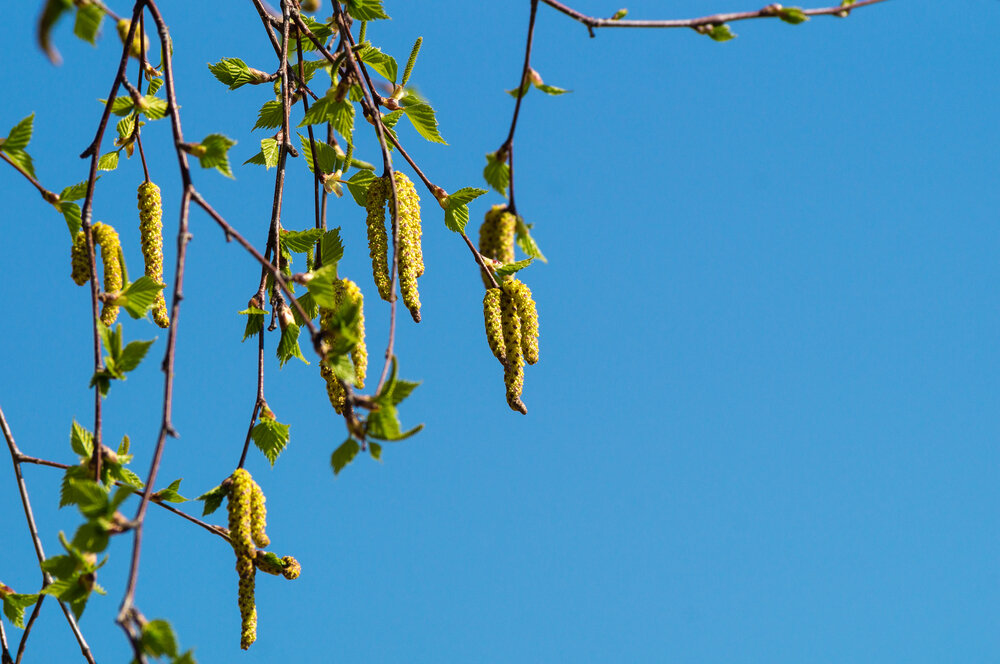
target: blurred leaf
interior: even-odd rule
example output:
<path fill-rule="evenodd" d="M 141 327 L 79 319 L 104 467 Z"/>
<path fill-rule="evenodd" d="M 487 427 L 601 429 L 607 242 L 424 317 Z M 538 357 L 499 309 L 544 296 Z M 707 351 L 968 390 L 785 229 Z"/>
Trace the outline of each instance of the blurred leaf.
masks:
<path fill-rule="evenodd" d="M 53 64 L 61 64 L 61 58 L 58 51 L 51 45 L 50 34 L 54 25 L 64 13 L 72 8 L 73 4 L 72 0 L 47 0 L 40 16 L 37 33 L 39 45 Z"/>
<path fill-rule="evenodd" d="M 483 172 L 484 178 L 489 185 L 502 196 L 507 196 L 507 188 L 510 182 L 510 169 L 508 164 L 504 161 L 499 160 L 496 153 L 486 153 L 487 164 Z"/>
<path fill-rule="evenodd" d="M 331 460 L 331 464 L 335 476 L 339 474 L 356 456 L 360 449 L 360 444 L 351 437 L 343 443 L 332 453 Z"/>
<path fill-rule="evenodd" d="M 347 9 L 349 15 L 356 19 L 364 21 L 390 18 L 384 11 L 382 0 L 348 0 Z"/>
<path fill-rule="evenodd" d="M 537 244 L 530 234 L 528 226 L 519 215 L 516 222 L 516 243 L 526 255 L 532 258 L 536 258 L 547 263 L 547 260 L 542 253 Z"/>
<path fill-rule="evenodd" d="M 809 20 L 809 18 L 800 7 L 784 7 L 777 12 L 777 14 L 780 19 L 785 22 L 794 25 L 800 24 Z"/>
<path fill-rule="evenodd" d="M 718 24 L 710 27 L 704 32 L 713 40 L 719 42 L 724 42 L 735 38 L 737 35 L 733 33 L 727 24 Z"/>
<path fill-rule="evenodd" d="M 175 633 L 169 621 L 158 619 L 147 622 L 142 629 L 141 644 L 144 652 L 155 657 L 167 656 L 172 658 L 177 657 L 177 642 Z"/>
<path fill-rule="evenodd" d="M 96 45 L 96 37 L 105 14 L 104 8 L 96 4 L 80 5 L 77 10 L 74 27 L 74 34 L 81 39 L 93 45 Z"/>

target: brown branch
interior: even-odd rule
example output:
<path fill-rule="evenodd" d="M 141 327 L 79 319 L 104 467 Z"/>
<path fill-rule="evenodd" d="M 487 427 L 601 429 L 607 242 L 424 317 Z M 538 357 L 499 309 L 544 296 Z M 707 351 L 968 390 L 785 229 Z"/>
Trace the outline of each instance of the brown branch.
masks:
<path fill-rule="evenodd" d="M 13 161 L 4 153 L 0 151 L 0 158 L 12 166 L 27 179 L 32 185 L 36 187 L 44 200 L 49 203 L 55 205 L 59 202 L 59 195 L 48 190 L 33 176 L 18 164 Z"/>
<path fill-rule="evenodd" d="M 744 20 L 763 18 L 778 18 L 777 8 L 771 5 L 755 11 L 724 13 L 690 19 L 652 20 L 616 20 L 589 16 L 571 8 L 556 0 L 540 0 L 547 5 L 583 24 L 590 29 L 603 28 L 694 28 Z M 851 11 L 882 2 L 886 0 L 861 0 L 851 5 L 810 9 L 803 9 L 802 13 L 807 16 L 819 16 L 826 15 L 843 16 Z"/>
<path fill-rule="evenodd" d="M 19 493 L 36 556 L 40 564 L 46 559 L 31 506 L 26 485 L 20 466 L 23 456 L 17 446 L 2 409 L 0 409 L 0 426 L 11 456 Z M 61 600 L 59 604 L 75 637 L 85 659 L 91 664 L 96 664 L 89 647 L 74 617 Z M 16 661 L 20 662 L 31 628 L 30 621 L 22 636 Z M 52 583 L 52 577 L 43 570 L 43 588 Z M 36 604 L 35 613 L 40 609 L 40 605 L 44 596 L 41 596 Z"/>

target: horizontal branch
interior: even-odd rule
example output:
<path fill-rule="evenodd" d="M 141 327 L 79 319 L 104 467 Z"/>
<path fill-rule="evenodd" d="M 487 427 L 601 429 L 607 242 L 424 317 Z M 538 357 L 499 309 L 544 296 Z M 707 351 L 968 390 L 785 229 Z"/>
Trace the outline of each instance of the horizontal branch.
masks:
<path fill-rule="evenodd" d="M 744 20 L 763 18 L 777 18 L 781 5 L 769 5 L 759 10 L 717 14 L 689 19 L 645 20 L 617 20 L 609 18 L 598 18 L 586 15 L 556 0 L 540 0 L 545 4 L 591 28 L 694 28 Z M 820 16 L 824 15 L 845 16 L 848 12 L 885 1 L 886 0 L 861 0 L 851 5 L 809 9 L 803 9 L 802 13 L 807 16 Z"/>

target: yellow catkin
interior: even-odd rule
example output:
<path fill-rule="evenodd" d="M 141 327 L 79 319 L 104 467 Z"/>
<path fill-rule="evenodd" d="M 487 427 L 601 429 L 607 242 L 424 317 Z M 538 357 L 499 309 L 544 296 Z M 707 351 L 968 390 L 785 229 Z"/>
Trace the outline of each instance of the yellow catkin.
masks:
<path fill-rule="evenodd" d="M 300 575 L 301 571 L 301 565 L 293 556 L 285 556 L 281 559 L 284 565 L 284 569 L 282 573 L 285 578 L 291 580 L 297 579 Z"/>
<path fill-rule="evenodd" d="M 388 242 L 385 224 L 385 205 L 388 197 L 387 184 L 382 178 L 375 178 L 369 186 L 366 200 L 367 220 L 366 218 L 368 241 L 374 280 L 380 296 L 383 300 L 392 301 L 388 263 Z"/>
<path fill-rule="evenodd" d="M 524 374 L 521 347 L 521 325 L 517 307 L 513 298 L 507 290 L 502 290 L 500 296 L 501 323 L 506 351 L 506 358 L 504 376 L 506 391 L 507 404 L 514 410 L 526 415 L 527 409 L 520 398 L 523 388 L 523 380 Z"/>
<path fill-rule="evenodd" d="M 346 393 L 331 369 L 328 368 L 325 364 L 321 364 L 320 373 L 326 383 L 327 391 L 330 402 L 336 413 L 343 414 L 345 401 L 346 397 Z"/>
<path fill-rule="evenodd" d="M 251 496 L 250 508 L 251 510 L 251 536 L 256 546 L 261 547 L 265 547 L 269 545 L 270 541 L 265 531 L 266 527 L 266 515 L 265 496 L 257 483 L 253 481 Z"/>
<path fill-rule="evenodd" d="M 163 284 L 163 249 L 162 226 L 162 203 L 160 190 L 156 184 L 146 181 L 138 187 L 138 208 L 140 212 L 140 227 L 141 246 L 145 267 L 145 275 L 158 284 Z M 156 296 L 152 309 L 153 321 L 161 328 L 169 328 L 169 318 L 162 289 Z"/>
<path fill-rule="evenodd" d="M 538 343 L 539 331 L 537 309 L 530 290 L 527 285 L 516 279 L 512 279 L 504 284 L 504 289 L 510 292 L 518 311 L 521 325 L 521 346 L 525 362 L 530 365 L 536 364 L 538 360 Z"/>
<path fill-rule="evenodd" d="M 228 510 L 230 538 L 236 557 L 236 568 L 239 577 L 238 594 L 238 601 L 241 617 L 241 649 L 248 649 L 256 638 L 257 615 L 255 605 L 255 571 L 254 560 L 256 556 L 256 550 L 254 546 L 254 492 L 260 490 L 246 469 L 237 469 L 230 478 Z M 259 508 L 263 508 L 262 499 Z"/>
<path fill-rule="evenodd" d="M 514 261 L 514 244 L 516 225 L 516 216 L 507 211 L 507 207 L 502 204 L 493 206 L 486 214 L 484 221 L 480 228 L 479 251 L 484 257 L 496 260 L 502 263 L 510 263 Z M 488 275 L 481 269 L 481 275 L 485 286 L 489 289 L 493 285 Z"/>
<path fill-rule="evenodd" d="M 424 271 L 421 243 L 421 221 L 419 199 L 412 181 L 404 174 L 397 171 L 395 175 L 398 209 L 399 255 L 398 265 L 400 293 L 415 322 L 421 322 L 420 310 L 421 306 L 417 284 L 417 279 Z"/>
<path fill-rule="evenodd" d="M 502 364 L 506 363 L 506 354 L 503 331 L 501 321 L 501 289 L 491 288 L 486 291 L 483 302 L 486 335 L 489 346 L 494 355 Z"/>
<path fill-rule="evenodd" d="M 109 293 L 118 293 L 123 287 L 123 270 L 120 258 L 120 242 L 118 234 L 110 225 L 98 222 L 91 227 L 92 236 L 95 247 L 99 246 L 104 270 L 104 292 Z M 85 235 L 81 230 L 75 238 L 72 251 L 73 279 L 79 285 L 83 285 L 89 280 L 90 270 Z M 100 317 L 102 323 L 110 327 L 116 320 L 120 307 L 105 301 Z"/>

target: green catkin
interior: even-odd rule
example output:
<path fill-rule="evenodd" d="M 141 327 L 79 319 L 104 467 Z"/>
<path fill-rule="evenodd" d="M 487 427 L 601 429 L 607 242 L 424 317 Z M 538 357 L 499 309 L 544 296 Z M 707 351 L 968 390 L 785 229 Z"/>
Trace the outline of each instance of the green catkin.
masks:
<path fill-rule="evenodd" d="M 163 284 L 162 203 L 160 189 L 153 182 L 145 181 L 138 187 L 138 208 L 140 212 L 140 226 L 141 246 L 145 267 L 145 275 L 158 284 Z M 169 328 L 169 318 L 162 289 L 156 296 L 152 309 L 152 316 L 155 324 L 162 328 Z"/>
<path fill-rule="evenodd" d="M 480 228 L 479 251 L 484 257 L 496 260 L 506 264 L 514 261 L 514 242 L 516 226 L 516 216 L 508 212 L 506 205 L 501 204 L 493 206 L 486 214 L 484 221 Z M 488 274 L 481 269 L 481 275 L 485 286 L 490 289 L 493 285 Z"/>
<path fill-rule="evenodd" d="M 333 371 L 324 364 L 321 364 L 320 373 L 326 383 L 328 396 L 332 406 L 337 414 L 343 414 L 346 395 L 344 388 L 334 374 Z"/>
<path fill-rule="evenodd" d="M 101 254 L 104 270 L 104 292 L 109 293 L 116 293 L 123 288 L 123 271 L 120 259 L 120 241 L 117 232 L 108 224 L 97 222 L 91 228 L 92 236 L 95 247 L 100 246 Z M 71 252 L 72 266 L 72 279 L 79 285 L 85 285 L 90 277 L 89 261 L 85 235 L 82 230 L 77 233 Z M 112 325 L 117 318 L 119 307 L 109 302 L 105 302 L 100 317 L 102 323 L 108 326 Z"/>
<path fill-rule="evenodd" d="M 502 364 L 506 364 L 506 352 L 501 317 L 501 290 L 497 288 L 491 288 L 486 291 L 483 302 L 486 335 L 489 346 L 494 355 Z"/>
<path fill-rule="evenodd" d="M 236 569 L 239 575 L 238 600 L 241 616 L 241 649 L 248 649 L 256 638 L 257 617 L 254 594 L 255 588 L 255 571 L 254 560 L 256 556 L 256 550 L 254 546 L 254 493 L 261 491 L 246 469 L 237 469 L 230 478 L 228 510 L 230 538 L 236 557 Z"/>
<path fill-rule="evenodd" d="M 366 203 L 367 217 L 366 221 L 369 249 L 372 262 L 373 277 L 380 296 L 384 301 L 392 301 L 388 263 L 388 242 L 385 224 L 385 205 L 388 197 L 387 184 L 382 178 L 375 178 L 368 189 Z"/>
<path fill-rule="evenodd" d="M 520 398 L 523 389 L 524 365 L 521 348 L 521 338 L 522 332 L 519 314 L 514 299 L 505 288 L 500 295 L 500 301 L 501 323 L 506 354 L 504 377 L 508 405 L 514 410 L 526 414 L 528 410 Z"/>
<path fill-rule="evenodd" d="M 265 532 L 266 526 L 266 514 L 265 497 L 259 486 L 254 481 L 252 489 L 250 505 L 251 513 L 251 536 L 256 546 L 261 547 L 267 547 L 271 542 Z"/>
<path fill-rule="evenodd" d="M 398 265 L 400 293 L 415 322 L 420 322 L 420 302 L 416 279 L 424 273 L 421 243 L 421 223 L 419 197 L 411 180 L 404 174 L 397 171 L 395 177 L 398 207 L 399 257 Z"/>
<path fill-rule="evenodd" d="M 525 362 L 530 365 L 536 364 L 538 360 L 538 341 L 539 333 L 537 309 L 530 290 L 527 285 L 515 278 L 505 283 L 504 287 L 511 295 L 518 310 L 521 326 L 521 347 Z"/>

